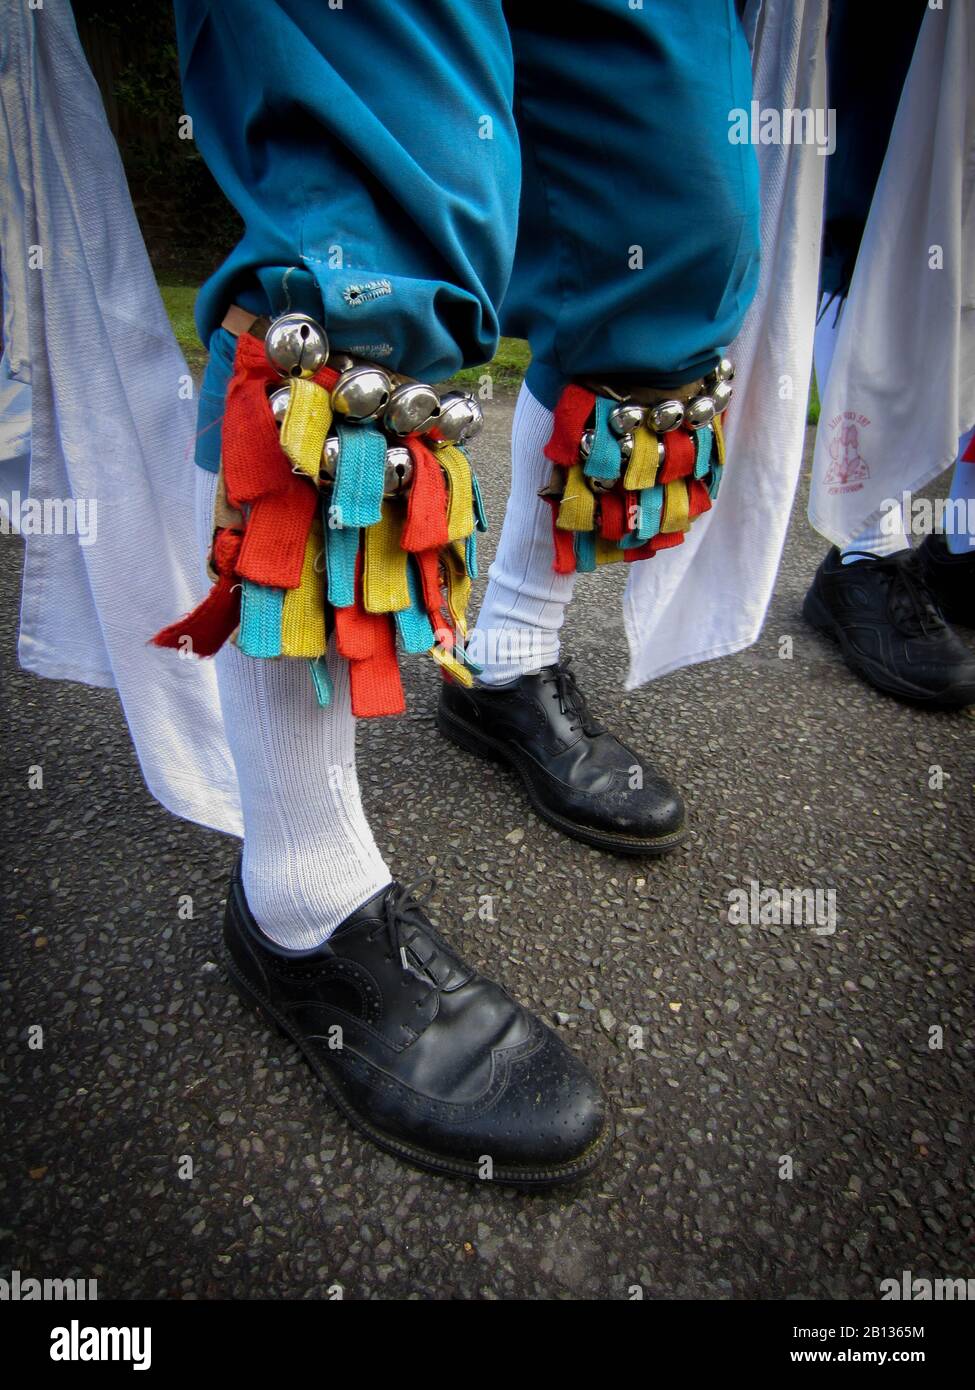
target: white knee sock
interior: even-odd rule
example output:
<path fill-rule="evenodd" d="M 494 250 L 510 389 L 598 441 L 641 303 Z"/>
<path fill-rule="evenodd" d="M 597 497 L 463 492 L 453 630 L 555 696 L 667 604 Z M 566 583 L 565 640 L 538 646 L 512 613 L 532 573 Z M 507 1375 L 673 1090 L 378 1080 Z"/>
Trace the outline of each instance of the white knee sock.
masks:
<path fill-rule="evenodd" d="M 894 554 L 911 546 L 905 530 L 902 508 L 888 513 L 883 523 L 877 522 L 866 528 L 842 548 L 842 564 L 854 563 L 864 553 L 880 557 Z M 844 301 L 823 296 L 820 306 L 820 318 L 815 330 L 814 347 L 815 370 L 820 400 L 824 398 L 835 347 Z"/>
<path fill-rule="evenodd" d="M 949 498 L 952 505 L 949 515 L 951 519 L 950 524 L 946 523 L 946 540 L 949 553 L 971 555 L 975 546 L 975 462 L 965 462 L 962 456 L 966 451 L 975 431 L 969 431 L 960 438 L 958 455 L 954 468 Z"/>
<path fill-rule="evenodd" d="M 228 642 L 215 657 L 221 706 L 240 787 L 244 821 L 243 881 L 248 904 L 262 930 L 279 945 L 299 950 L 317 947 L 354 910 L 392 879 L 375 843 L 361 805 L 355 766 L 355 720 L 351 712 L 347 662 L 330 649 L 328 667 L 335 687 L 330 707 L 318 707 L 306 661 L 294 659 L 265 660 L 244 656 Z M 216 477 L 197 467 L 197 523 L 201 550 L 208 549 Z"/>
<path fill-rule="evenodd" d="M 549 479 L 553 466 L 542 452 L 552 432 L 553 413 L 538 402 L 523 384 L 517 403 L 512 432 L 512 480 L 498 550 L 489 572 L 489 583 L 472 638 L 472 652 L 484 666 L 483 684 L 500 684 L 559 661 L 559 633 L 574 587 L 575 576 L 554 573 L 550 507 L 536 495 Z"/>

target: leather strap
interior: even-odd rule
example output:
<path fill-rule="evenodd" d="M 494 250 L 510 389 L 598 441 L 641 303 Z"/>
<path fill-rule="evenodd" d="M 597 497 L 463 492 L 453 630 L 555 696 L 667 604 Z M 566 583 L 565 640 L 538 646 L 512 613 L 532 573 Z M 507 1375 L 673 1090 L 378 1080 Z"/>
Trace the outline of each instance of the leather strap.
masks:
<path fill-rule="evenodd" d="M 257 315 L 237 305 L 231 305 L 221 323 L 221 327 L 238 337 L 247 332 L 262 341 L 266 336 L 271 321 L 264 316 Z"/>

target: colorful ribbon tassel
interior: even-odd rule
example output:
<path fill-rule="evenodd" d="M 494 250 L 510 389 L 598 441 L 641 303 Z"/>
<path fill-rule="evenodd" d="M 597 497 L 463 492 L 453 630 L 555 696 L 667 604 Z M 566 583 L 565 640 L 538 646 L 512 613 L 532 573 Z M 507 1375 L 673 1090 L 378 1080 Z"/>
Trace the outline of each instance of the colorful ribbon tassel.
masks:
<path fill-rule="evenodd" d="M 477 568 L 475 534 L 487 526 L 481 492 L 463 447 L 444 442 L 431 446 L 417 435 L 390 440 L 376 423 L 334 419 L 330 392 L 339 374 L 325 365 L 311 378 L 294 378 L 280 428 L 269 405 L 269 392 L 282 384 L 257 337 L 240 335 L 223 417 L 221 472 L 211 554 L 212 590 L 193 612 L 156 634 L 153 643 L 211 656 L 231 637 L 245 654 L 256 659 L 301 659 L 307 664 L 317 704 L 328 707 L 333 689 L 325 659 L 329 640 L 349 662 L 352 710 L 360 718 L 399 713 L 406 707 L 396 650 L 429 654 L 449 678 L 469 685 L 478 666 L 465 654 L 466 609 Z M 414 468 L 406 492 L 385 497 L 387 448 L 395 442 L 406 446 Z M 340 447 L 333 481 L 322 468 L 323 450 L 330 430 L 336 430 Z"/>
<path fill-rule="evenodd" d="M 619 440 L 608 422 L 616 402 L 572 383 L 564 389 L 555 409 L 552 434 L 543 452 L 556 465 L 551 482 L 540 494 L 552 510 L 553 568 L 557 573 L 586 572 L 607 563 L 640 561 L 682 543 L 694 519 L 709 510 L 718 491 L 726 456 L 721 416 L 695 430 L 684 426 L 658 434 L 645 422 L 632 429 L 630 454 L 624 461 Z M 587 430 L 587 453 L 583 453 L 583 436 Z"/>

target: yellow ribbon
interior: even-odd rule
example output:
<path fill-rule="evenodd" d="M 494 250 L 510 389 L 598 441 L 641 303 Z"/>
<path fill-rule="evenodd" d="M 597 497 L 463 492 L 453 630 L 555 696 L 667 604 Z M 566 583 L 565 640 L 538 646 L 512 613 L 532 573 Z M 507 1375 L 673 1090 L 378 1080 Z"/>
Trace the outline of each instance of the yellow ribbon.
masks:
<path fill-rule="evenodd" d="M 725 462 L 725 443 L 721 415 L 716 415 L 712 423 L 716 448 L 717 452 L 717 461 L 719 465 L 723 467 Z"/>
<path fill-rule="evenodd" d="M 590 531 L 594 529 L 595 521 L 595 496 L 585 480 L 582 464 L 575 464 L 569 470 L 568 477 L 558 512 L 557 525 L 560 529 L 572 531 Z"/>
<path fill-rule="evenodd" d="M 625 553 L 617 543 L 606 539 L 597 533 L 595 540 L 595 557 L 597 566 L 622 560 Z"/>
<path fill-rule="evenodd" d="M 281 444 L 293 467 L 318 482 L 324 444 L 332 419 L 331 401 L 327 389 L 309 379 L 297 378 L 291 381 L 289 402 L 281 429 Z"/>
<path fill-rule="evenodd" d="M 663 517 L 660 529 L 662 533 L 686 532 L 690 526 L 688 489 L 683 479 L 678 479 L 665 485 Z"/>
<path fill-rule="evenodd" d="M 638 425 L 634 432 L 632 450 L 624 478 L 624 489 L 636 492 L 655 485 L 660 462 L 661 451 L 657 435 L 645 425 Z"/>
<path fill-rule="evenodd" d="M 471 589 L 471 581 L 466 568 L 465 547 L 463 542 L 452 542 L 441 552 L 446 572 L 446 597 L 448 610 L 457 630 L 466 638 L 467 632 L 466 612 Z"/>
<path fill-rule="evenodd" d="M 437 645 L 430 649 L 430 654 L 434 661 L 448 672 L 463 685 L 469 688 L 473 686 L 474 680 L 471 671 L 441 646 Z"/>
<path fill-rule="evenodd" d="M 404 519 L 402 508 L 397 502 L 383 499 L 380 521 L 365 528 L 365 547 L 363 581 L 363 598 L 366 611 L 373 613 L 385 613 L 401 611 L 412 606 L 407 574 L 408 553 L 402 549 L 400 542 Z"/>
<path fill-rule="evenodd" d="M 315 658 L 326 652 L 325 602 L 325 586 L 323 573 L 316 567 L 323 550 L 323 536 L 321 524 L 317 519 L 313 524 L 306 543 L 299 586 L 284 593 L 281 630 L 281 656 Z"/>
<path fill-rule="evenodd" d="M 452 541 L 464 539 L 473 532 L 475 525 L 473 502 L 473 490 L 470 464 L 465 454 L 455 445 L 437 447 L 435 453 L 446 475 L 448 488 L 448 539 Z"/>

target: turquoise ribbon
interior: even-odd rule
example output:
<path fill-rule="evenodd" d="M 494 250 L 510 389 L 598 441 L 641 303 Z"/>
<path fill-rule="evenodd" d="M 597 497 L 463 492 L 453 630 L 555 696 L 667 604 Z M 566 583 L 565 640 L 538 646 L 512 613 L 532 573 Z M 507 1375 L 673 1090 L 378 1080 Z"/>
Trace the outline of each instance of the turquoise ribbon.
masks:
<path fill-rule="evenodd" d="M 325 656 L 308 659 L 308 664 L 315 691 L 317 702 L 320 707 L 325 708 L 330 705 L 333 694 L 333 684 L 327 668 Z"/>
<path fill-rule="evenodd" d="M 237 642 L 239 649 L 245 654 L 252 657 L 271 658 L 281 656 L 281 633 L 285 590 L 257 584 L 244 580 L 242 584 L 240 627 Z"/>
<path fill-rule="evenodd" d="M 341 527 L 347 529 L 369 526 L 380 522 L 384 482 L 386 446 L 385 437 L 372 420 L 353 424 L 340 422 L 337 428 L 340 444 L 331 504 L 333 517 L 337 518 Z"/>
<path fill-rule="evenodd" d="M 412 556 L 407 556 L 407 583 L 410 596 L 410 607 L 394 614 L 400 639 L 406 652 L 416 654 L 427 652 L 435 645 L 435 635 L 422 601 L 422 588 L 420 584 L 415 561 Z"/>
<path fill-rule="evenodd" d="M 348 529 L 329 526 L 327 513 L 324 527 L 328 601 L 333 607 L 340 608 L 351 607 L 355 602 L 355 564 L 358 551 L 360 535 L 358 528 Z"/>
<path fill-rule="evenodd" d="M 579 572 L 595 572 L 596 566 L 595 533 L 591 531 L 581 531 L 573 533 L 573 541 L 576 560 L 576 567 Z"/>
<path fill-rule="evenodd" d="M 478 578 L 478 573 L 476 538 L 476 531 L 470 534 L 466 539 L 465 552 L 465 564 L 468 576 L 473 580 Z"/>
<path fill-rule="evenodd" d="M 605 397 L 597 396 L 595 408 L 595 422 L 593 430 L 593 444 L 583 470 L 586 476 L 606 481 L 613 481 L 619 478 L 622 465 L 619 439 L 612 433 L 608 423 L 608 416 L 617 403 Z"/>
<path fill-rule="evenodd" d="M 712 451 L 713 437 L 713 431 L 709 425 L 694 431 L 695 460 L 694 467 L 694 477 L 701 480 L 708 471 Z"/>
<path fill-rule="evenodd" d="M 476 526 L 479 531 L 484 532 L 488 530 L 487 516 L 478 479 L 472 470 L 471 475 L 474 511 Z"/>
<path fill-rule="evenodd" d="M 711 471 L 712 475 L 709 484 L 709 494 L 712 500 L 717 498 L 724 466 L 716 463 Z"/>
<path fill-rule="evenodd" d="M 648 488 L 642 489 L 639 494 L 640 517 L 637 534 L 641 542 L 646 542 L 658 533 L 661 525 L 664 496 L 664 488 L 661 484 Z"/>

